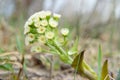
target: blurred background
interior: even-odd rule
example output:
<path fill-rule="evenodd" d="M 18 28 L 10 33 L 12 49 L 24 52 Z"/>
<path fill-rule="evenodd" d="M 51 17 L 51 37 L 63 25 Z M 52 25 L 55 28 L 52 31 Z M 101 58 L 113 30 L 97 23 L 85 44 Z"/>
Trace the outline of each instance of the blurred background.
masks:
<path fill-rule="evenodd" d="M 59 27 L 68 27 L 72 32 L 72 37 L 79 36 L 80 40 L 80 45 L 79 47 L 83 49 L 87 49 L 88 53 L 86 54 L 92 54 L 90 55 L 96 56 L 96 54 L 98 50 L 98 45 L 101 44 L 102 46 L 102 50 L 106 58 L 110 58 L 111 60 L 109 61 L 113 63 L 111 67 L 120 66 L 120 64 L 118 64 L 114 66 L 113 64 L 117 64 L 113 62 L 115 62 L 118 60 L 120 61 L 120 15 L 120 0 L 0 0 L 0 48 L 5 49 L 3 50 L 9 51 L 16 50 L 16 36 L 19 36 L 21 40 L 24 44 L 23 27 L 25 22 L 30 16 L 36 12 L 43 10 L 48 10 L 61 14 L 62 16 Z M 118 69 L 119 68 L 114 68 L 114 71 L 117 71 Z"/>

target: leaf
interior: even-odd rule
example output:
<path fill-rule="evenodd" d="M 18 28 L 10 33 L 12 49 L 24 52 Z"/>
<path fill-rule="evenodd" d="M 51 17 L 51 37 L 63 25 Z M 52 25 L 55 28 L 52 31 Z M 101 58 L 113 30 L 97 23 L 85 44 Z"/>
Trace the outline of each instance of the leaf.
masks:
<path fill-rule="evenodd" d="M 12 64 L 8 63 L 7 63 L 3 65 L 0 65 L 0 69 L 5 70 L 12 70 Z"/>
<path fill-rule="evenodd" d="M 84 53 L 84 51 L 81 52 L 81 53 L 76 56 L 72 63 L 72 67 L 77 68 L 75 67 L 79 67 L 80 71 L 84 71 L 81 69 L 83 68 L 82 65 Z"/>
<path fill-rule="evenodd" d="M 101 67 L 102 55 L 101 46 L 99 44 L 98 53 L 98 80 L 100 80 L 101 76 Z"/>
<path fill-rule="evenodd" d="M 94 69 L 93 71 L 90 66 L 83 60 L 84 58 L 84 51 L 81 52 L 81 53 L 77 55 L 73 61 L 71 66 L 77 70 L 77 73 L 78 71 L 80 75 L 87 78 L 91 80 L 97 80 L 97 76 L 95 72 L 94 73 Z"/>
<path fill-rule="evenodd" d="M 120 70 L 119 70 L 116 80 L 120 80 Z"/>
<path fill-rule="evenodd" d="M 101 80 L 110 80 L 109 76 L 108 67 L 108 60 L 106 60 L 103 65 L 101 75 Z"/>
<path fill-rule="evenodd" d="M 16 35 L 16 40 L 17 48 L 20 53 L 23 53 L 23 46 L 22 42 L 21 42 L 19 37 L 17 36 Z"/>

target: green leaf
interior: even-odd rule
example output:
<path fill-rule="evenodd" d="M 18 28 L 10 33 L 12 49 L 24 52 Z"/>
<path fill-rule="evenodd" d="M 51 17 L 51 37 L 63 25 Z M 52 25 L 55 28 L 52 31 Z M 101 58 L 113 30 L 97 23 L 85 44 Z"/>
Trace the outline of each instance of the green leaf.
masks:
<path fill-rule="evenodd" d="M 108 67 L 108 60 L 106 60 L 103 65 L 101 75 L 101 80 L 110 80 L 109 76 Z"/>
<path fill-rule="evenodd" d="M 12 70 L 12 64 L 8 63 L 7 63 L 3 65 L 0 65 L 0 69 L 5 70 Z"/>
<path fill-rule="evenodd" d="M 81 52 L 81 53 L 76 56 L 72 63 L 72 67 L 77 68 L 78 66 L 78 71 L 79 69 L 81 73 L 83 70 L 82 62 L 83 62 L 84 51 Z"/>
<path fill-rule="evenodd" d="M 23 47 L 22 42 L 18 36 L 16 36 L 16 40 L 17 48 L 20 53 L 23 53 Z"/>
<path fill-rule="evenodd" d="M 84 51 L 81 52 L 81 53 L 77 55 L 73 61 L 71 66 L 76 69 L 78 73 L 82 76 L 87 78 L 91 80 L 97 80 L 97 74 L 93 71 L 95 70 L 92 70 L 90 66 L 83 60 L 84 58 Z"/>
<path fill-rule="evenodd" d="M 101 78 L 101 67 L 102 55 L 101 46 L 99 44 L 98 55 L 98 80 L 102 79 Z"/>
<path fill-rule="evenodd" d="M 120 80 L 120 70 L 119 70 L 116 80 Z"/>

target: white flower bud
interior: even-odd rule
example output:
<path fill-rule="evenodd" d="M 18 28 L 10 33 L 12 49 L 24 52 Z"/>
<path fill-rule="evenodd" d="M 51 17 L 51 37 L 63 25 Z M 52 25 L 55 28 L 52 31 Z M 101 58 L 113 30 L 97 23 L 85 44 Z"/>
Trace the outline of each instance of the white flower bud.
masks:
<path fill-rule="evenodd" d="M 46 37 L 43 35 L 42 35 L 38 37 L 38 42 L 43 44 L 46 43 Z"/>
<path fill-rule="evenodd" d="M 63 28 L 61 29 L 61 33 L 63 36 L 67 36 L 69 32 L 69 29 L 67 28 Z"/>
<path fill-rule="evenodd" d="M 36 27 L 40 27 L 41 24 L 39 20 L 38 22 L 35 22 L 34 25 Z"/>
<path fill-rule="evenodd" d="M 44 33 L 46 29 L 47 28 L 41 26 L 37 28 L 37 32 L 40 33 Z"/>
<path fill-rule="evenodd" d="M 58 22 L 52 18 L 49 20 L 49 25 L 54 28 L 58 26 Z"/>
<path fill-rule="evenodd" d="M 35 39 L 35 35 L 31 33 L 27 35 L 26 36 L 27 40 L 29 41 L 33 41 Z"/>
<path fill-rule="evenodd" d="M 47 18 L 46 17 L 46 12 L 44 11 L 42 11 L 38 13 L 40 18 L 43 19 Z"/>
<path fill-rule="evenodd" d="M 42 26 L 47 26 L 48 24 L 47 20 L 43 20 L 40 22 Z"/>
<path fill-rule="evenodd" d="M 29 25 L 30 25 L 34 22 L 32 20 L 28 20 L 27 23 Z"/>
<path fill-rule="evenodd" d="M 47 32 L 46 34 L 45 32 L 45 37 L 48 39 L 53 39 L 55 35 L 53 32 Z"/>
<path fill-rule="evenodd" d="M 24 34 L 28 33 L 29 31 L 30 33 L 30 28 L 27 24 L 24 28 Z"/>

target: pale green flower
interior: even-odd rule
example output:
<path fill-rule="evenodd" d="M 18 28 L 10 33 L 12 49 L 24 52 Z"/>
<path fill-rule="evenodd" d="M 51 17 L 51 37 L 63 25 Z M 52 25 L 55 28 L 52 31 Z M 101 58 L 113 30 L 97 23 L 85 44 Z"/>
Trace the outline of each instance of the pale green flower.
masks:
<path fill-rule="evenodd" d="M 61 29 L 61 33 L 63 36 L 67 36 L 69 32 L 69 29 L 67 28 L 63 28 Z"/>
<path fill-rule="evenodd" d="M 44 11 L 39 12 L 38 14 L 41 19 L 45 19 L 46 17 L 46 12 Z"/>
<path fill-rule="evenodd" d="M 34 23 L 35 27 L 40 27 L 41 24 L 39 20 L 38 22 L 36 22 Z"/>
<path fill-rule="evenodd" d="M 30 18 L 26 23 L 29 25 L 33 24 L 33 22 Z"/>
<path fill-rule="evenodd" d="M 52 18 L 49 20 L 49 25 L 54 28 L 58 26 L 58 21 L 57 21 Z"/>
<path fill-rule="evenodd" d="M 45 19 L 40 22 L 42 26 L 47 26 L 48 24 L 47 20 Z"/>
<path fill-rule="evenodd" d="M 61 15 L 59 14 L 54 13 L 53 16 L 53 17 L 57 19 L 61 18 Z"/>
<path fill-rule="evenodd" d="M 40 33 L 44 33 L 46 29 L 47 28 L 41 26 L 37 28 L 37 32 Z"/>
<path fill-rule="evenodd" d="M 41 47 L 38 45 L 36 45 L 31 48 L 31 52 L 35 52 L 38 53 L 42 51 Z"/>
<path fill-rule="evenodd" d="M 46 43 L 46 37 L 43 35 L 42 35 L 38 37 L 38 42 L 43 44 Z"/>
<path fill-rule="evenodd" d="M 46 32 L 45 35 L 46 38 L 49 39 L 53 39 L 55 35 L 53 32 Z"/>
<path fill-rule="evenodd" d="M 35 35 L 31 33 L 27 34 L 29 35 L 26 35 L 27 40 L 29 41 L 33 41 L 35 39 Z"/>

